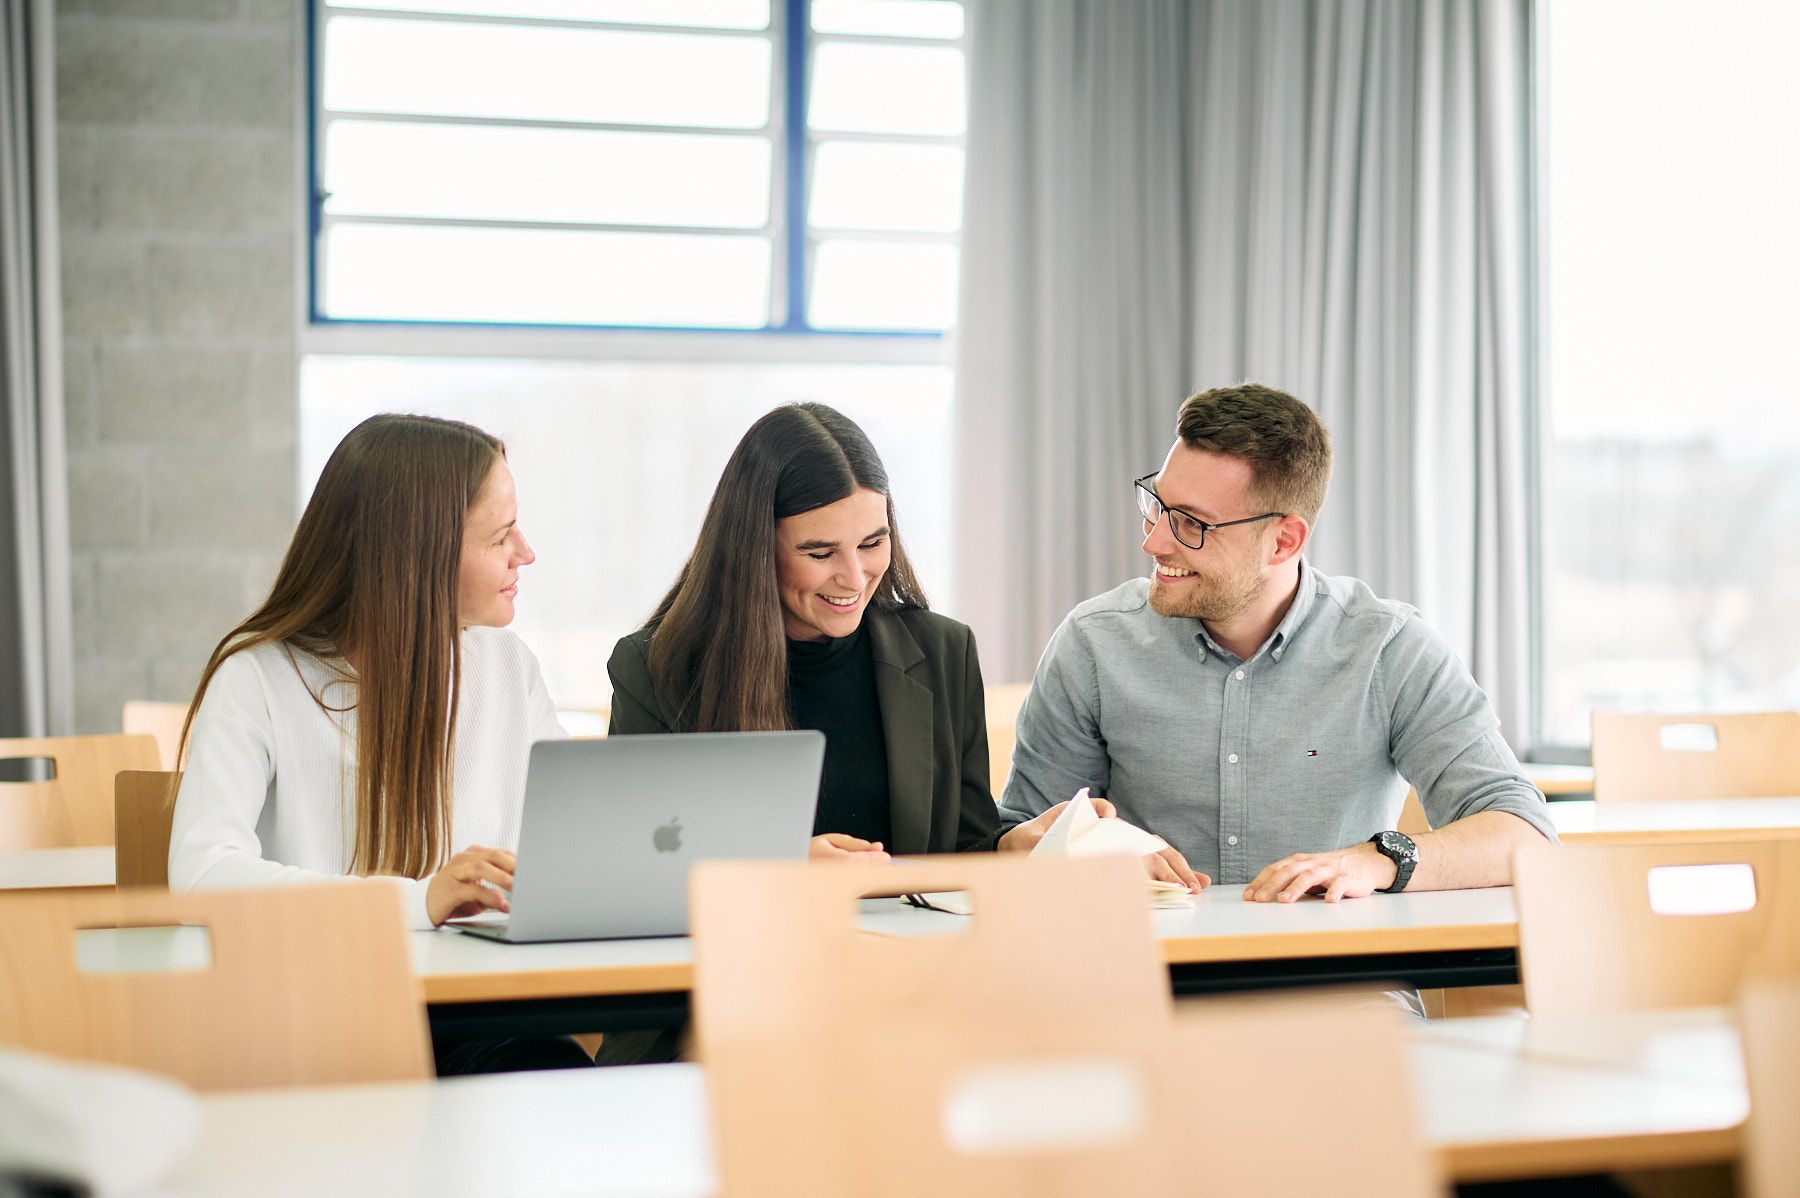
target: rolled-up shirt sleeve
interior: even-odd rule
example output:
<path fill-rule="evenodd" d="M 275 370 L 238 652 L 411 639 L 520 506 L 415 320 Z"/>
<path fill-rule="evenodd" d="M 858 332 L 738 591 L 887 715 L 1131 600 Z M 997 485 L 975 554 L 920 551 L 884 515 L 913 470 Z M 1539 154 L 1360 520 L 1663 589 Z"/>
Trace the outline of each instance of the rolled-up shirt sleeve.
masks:
<path fill-rule="evenodd" d="M 1522 775 L 1516 757 L 1503 738 L 1490 701 L 1441 637 L 1415 614 L 1400 623 L 1383 651 L 1376 677 L 1391 711 L 1390 752 L 1398 772 L 1414 787 L 1434 829 L 1482 811 L 1503 811 L 1524 820 L 1553 842 L 1557 838 L 1543 794 Z"/>

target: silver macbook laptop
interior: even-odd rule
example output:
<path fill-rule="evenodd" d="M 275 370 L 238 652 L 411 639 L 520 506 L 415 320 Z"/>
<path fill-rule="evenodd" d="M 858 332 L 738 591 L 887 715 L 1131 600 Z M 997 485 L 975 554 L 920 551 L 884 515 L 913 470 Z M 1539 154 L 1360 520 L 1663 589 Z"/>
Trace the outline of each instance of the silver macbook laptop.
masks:
<path fill-rule="evenodd" d="M 453 921 L 460 931 L 515 943 L 687 934 L 687 871 L 692 862 L 706 858 L 805 859 L 812 831 L 826 738 L 816 731 L 623 736 L 596 740 L 538 741 L 531 750 L 509 918 Z"/>

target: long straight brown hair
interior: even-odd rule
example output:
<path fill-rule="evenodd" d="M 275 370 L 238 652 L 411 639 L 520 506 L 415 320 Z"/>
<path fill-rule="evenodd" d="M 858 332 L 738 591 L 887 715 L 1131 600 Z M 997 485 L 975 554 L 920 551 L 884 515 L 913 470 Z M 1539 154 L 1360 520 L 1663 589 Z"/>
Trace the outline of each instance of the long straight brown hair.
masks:
<path fill-rule="evenodd" d="M 838 502 L 864 487 L 886 495 L 892 559 L 870 602 L 883 610 L 929 607 L 901 543 L 886 472 L 868 436 L 852 421 L 827 405 L 803 403 L 779 407 L 755 422 L 736 447 L 719 480 L 693 552 L 646 626 L 653 630 L 647 664 L 659 692 L 673 709 L 677 727 L 684 731 L 777 730 L 791 728 L 786 645 L 776 563 L 776 521 Z"/>
<path fill-rule="evenodd" d="M 299 523 L 267 600 L 219 642 L 203 671 L 181 735 L 183 751 L 201 701 L 220 666 L 232 654 L 272 643 L 327 659 L 357 656 L 355 836 L 350 872 L 426 877 L 443 863 L 450 840 L 450 791 L 461 665 L 457 604 L 465 516 L 505 449 L 500 441 L 474 426 L 430 417 L 384 414 L 363 421 L 344 438 L 326 464 Z M 330 711 L 321 694 L 313 699 Z"/>

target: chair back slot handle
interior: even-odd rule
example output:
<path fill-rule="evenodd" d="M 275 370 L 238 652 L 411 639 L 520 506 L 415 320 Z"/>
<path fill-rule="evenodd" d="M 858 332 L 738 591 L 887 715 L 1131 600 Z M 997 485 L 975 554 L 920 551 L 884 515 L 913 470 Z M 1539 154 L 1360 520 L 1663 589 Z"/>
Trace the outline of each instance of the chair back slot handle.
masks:
<path fill-rule="evenodd" d="M 1655 914 L 1669 916 L 1698 916 L 1742 913 L 1754 909 L 1757 899 L 1754 868 L 1748 863 L 1702 864 L 1656 866 L 1647 870 L 1646 881 L 1650 907 Z"/>
<path fill-rule="evenodd" d="M 166 972 L 195 972 L 209 969 L 212 964 L 211 936 L 206 926 L 199 924 L 169 924 L 148 926 L 92 927 L 75 931 L 76 960 L 79 969 L 86 974 L 132 974 Z"/>

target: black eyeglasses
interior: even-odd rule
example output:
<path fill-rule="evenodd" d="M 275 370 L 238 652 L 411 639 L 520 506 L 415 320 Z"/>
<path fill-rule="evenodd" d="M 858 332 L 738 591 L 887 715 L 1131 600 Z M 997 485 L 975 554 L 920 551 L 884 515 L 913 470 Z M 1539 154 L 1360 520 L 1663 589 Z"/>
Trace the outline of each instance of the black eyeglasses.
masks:
<path fill-rule="evenodd" d="M 1137 502 L 1144 524 L 1144 532 L 1146 537 L 1165 514 L 1169 517 L 1170 532 L 1179 543 L 1189 548 L 1197 550 L 1204 548 L 1206 533 L 1212 530 L 1274 518 L 1284 518 L 1286 514 L 1274 512 L 1242 519 L 1211 524 L 1184 511 L 1166 506 L 1149 483 L 1157 476 L 1153 473 L 1133 481 Z"/>

